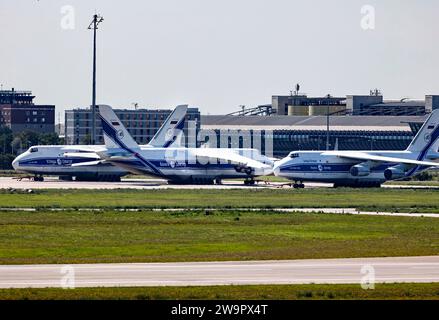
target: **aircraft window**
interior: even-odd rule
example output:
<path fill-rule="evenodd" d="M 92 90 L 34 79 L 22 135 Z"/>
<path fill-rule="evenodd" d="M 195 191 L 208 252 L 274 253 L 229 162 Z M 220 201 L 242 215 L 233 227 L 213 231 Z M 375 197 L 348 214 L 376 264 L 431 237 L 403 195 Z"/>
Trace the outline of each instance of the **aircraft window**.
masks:
<path fill-rule="evenodd" d="M 291 153 L 290 156 L 290 158 L 298 158 L 299 156 L 299 154 L 297 153 Z"/>
<path fill-rule="evenodd" d="M 31 153 L 38 152 L 38 148 L 30 148 L 30 151 Z"/>

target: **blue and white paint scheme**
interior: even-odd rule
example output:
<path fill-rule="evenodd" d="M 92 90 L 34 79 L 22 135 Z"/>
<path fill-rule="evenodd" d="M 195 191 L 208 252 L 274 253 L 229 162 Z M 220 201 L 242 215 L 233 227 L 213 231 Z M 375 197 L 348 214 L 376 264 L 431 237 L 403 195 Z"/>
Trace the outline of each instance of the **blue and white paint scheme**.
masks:
<path fill-rule="evenodd" d="M 96 152 L 106 148 L 103 146 L 33 146 L 16 158 L 12 164 L 16 172 L 27 173 L 35 176 L 35 181 L 43 181 L 42 177 L 46 175 L 55 176 L 59 176 L 70 179 L 75 176 L 77 180 L 89 180 L 116 181 L 122 176 L 127 174 L 127 171 L 109 164 L 103 164 L 97 163 L 100 159 Z M 80 167 L 76 167 L 77 164 L 87 164 Z"/>
<path fill-rule="evenodd" d="M 121 168 L 110 163 L 104 163 L 98 153 L 106 150 L 105 145 L 91 145 L 87 146 L 71 145 L 58 145 L 56 146 L 32 146 L 25 152 L 19 155 L 12 163 L 13 168 L 18 172 L 26 173 L 35 175 L 36 180 L 43 181 L 42 175 L 60 176 L 71 179 L 73 176 L 78 180 L 91 180 L 114 181 L 120 180 L 120 177 L 129 173 L 128 171 Z M 181 105 L 176 107 L 163 124 L 148 145 L 143 145 L 139 147 L 142 149 L 149 149 L 159 147 L 167 148 L 173 146 L 181 146 L 181 132 L 184 126 L 188 105 Z"/>
<path fill-rule="evenodd" d="M 114 164 L 134 173 L 151 175 L 163 178 L 174 183 L 184 183 L 207 184 L 226 178 L 247 178 L 247 183 L 252 183 L 255 176 L 272 174 L 273 161 L 262 155 L 255 149 L 228 149 L 206 148 L 186 148 L 182 147 L 154 148 L 144 149 L 140 148 L 128 132 L 110 106 L 100 105 L 99 109 L 104 135 L 106 150 L 98 153 L 107 162 Z"/>
<path fill-rule="evenodd" d="M 403 151 L 298 151 L 292 152 L 285 158 L 275 164 L 274 169 L 275 175 L 295 181 L 294 188 L 304 188 L 303 182 L 317 182 L 332 183 L 336 186 L 365 187 L 373 187 L 378 186 L 387 181 L 408 178 L 430 168 L 439 168 L 439 162 L 434 162 L 439 159 L 439 110 L 435 110 L 429 116 L 407 149 Z"/>

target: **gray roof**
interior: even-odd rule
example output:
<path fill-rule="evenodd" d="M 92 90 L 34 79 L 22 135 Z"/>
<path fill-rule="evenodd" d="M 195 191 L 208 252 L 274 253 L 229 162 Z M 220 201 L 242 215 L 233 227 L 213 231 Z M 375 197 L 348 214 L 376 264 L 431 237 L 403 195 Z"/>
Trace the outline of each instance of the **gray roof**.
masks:
<path fill-rule="evenodd" d="M 322 130 L 326 129 L 326 116 L 240 116 L 208 115 L 201 115 L 201 125 L 202 129 L 238 129 L 291 130 Z M 332 130 L 368 130 L 391 131 L 399 130 L 410 131 L 410 128 L 407 123 L 412 122 L 423 122 L 427 116 L 330 116 L 330 125 Z"/>
<path fill-rule="evenodd" d="M 400 102 L 402 101 L 392 102 L 387 102 L 376 104 L 370 105 L 370 107 L 397 107 L 395 108 L 404 107 L 425 107 L 425 102 L 423 101 L 412 101 L 408 100 L 410 101 Z"/>

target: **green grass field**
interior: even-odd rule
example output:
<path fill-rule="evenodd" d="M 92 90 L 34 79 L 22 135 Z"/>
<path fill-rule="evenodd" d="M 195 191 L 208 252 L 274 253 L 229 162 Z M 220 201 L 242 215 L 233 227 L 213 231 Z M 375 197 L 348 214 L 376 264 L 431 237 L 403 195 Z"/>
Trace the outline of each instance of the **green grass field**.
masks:
<path fill-rule="evenodd" d="M 74 300 L 85 299 L 89 300 L 108 299 L 139 300 L 194 300 L 198 299 L 211 300 L 219 299 L 224 300 L 238 300 L 242 299 L 251 300 L 337 300 L 362 299 L 418 299 L 439 300 L 439 284 L 377 284 L 374 290 L 364 290 L 358 285 L 274 285 L 252 286 L 223 286 L 201 287 L 160 287 L 116 288 L 82 288 L 63 290 L 65 289 L 14 289 L 0 290 L 0 300 Z"/>
<path fill-rule="evenodd" d="M 339 189 L 307 189 L 303 190 L 283 189 L 243 189 L 221 190 L 206 189 L 202 190 L 176 189 L 158 190 L 36 190 L 33 194 L 21 193 L 11 193 L 6 190 L 0 191 L 0 207 L 46 208 L 173 208 L 264 208 L 287 207 L 294 208 L 311 207 L 315 208 L 334 207 L 344 207 L 374 210 L 410 212 L 439 212 L 439 190 L 375 189 L 357 189 L 341 188 Z"/>
<path fill-rule="evenodd" d="M 206 261 L 368 257 L 439 255 L 439 219 L 422 217 L 369 216 L 291 213 L 272 212 L 270 208 L 280 207 L 301 208 L 349 207 L 366 210 L 412 212 L 439 212 L 439 190 L 353 189 L 293 189 L 178 190 L 35 190 L 33 194 L 0 190 L 0 207 L 34 208 L 38 211 L 0 211 L 0 264 L 61 263 Z M 0 290 L 0 299 L 439 299 L 439 284 L 378 284 L 375 290 L 362 290 L 359 285 L 311 285 L 196 287 L 84 288 L 72 290 L 52 289 L 16 289 Z M 152 208 L 190 208 L 184 211 L 153 211 Z M 235 208 L 266 208 L 266 211 L 239 210 Z M 81 211 L 80 208 L 99 208 L 99 211 Z M 116 209 L 141 209 L 137 212 Z M 64 208 L 59 211 L 51 211 L 57 208 Z"/>
<path fill-rule="evenodd" d="M 113 212 L 68 211 L 48 212 L 43 210 L 35 212 L 0 212 L 0 264 L 62 263 L 127 262 L 197 261 L 327 258 L 438 255 L 439 251 L 439 219 L 433 218 L 363 216 L 318 214 L 230 211 L 214 211 L 204 210 L 180 212 L 155 212 L 148 210 L 140 212 Z"/>

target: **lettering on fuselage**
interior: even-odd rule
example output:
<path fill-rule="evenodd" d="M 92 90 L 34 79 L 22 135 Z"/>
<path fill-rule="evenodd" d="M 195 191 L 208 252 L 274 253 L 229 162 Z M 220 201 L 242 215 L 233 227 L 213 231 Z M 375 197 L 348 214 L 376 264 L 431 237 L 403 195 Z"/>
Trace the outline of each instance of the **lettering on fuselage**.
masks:
<path fill-rule="evenodd" d="M 309 166 L 292 166 L 287 169 L 293 171 L 299 171 L 297 172 L 304 171 L 316 171 L 320 172 L 325 171 L 332 171 L 332 167 L 331 166 L 319 165 L 313 165 Z"/>
<path fill-rule="evenodd" d="M 25 165 L 37 165 L 42 166 L 40 165 L 46 166 L 44 165 L 51 166 L 71 166 L 73 162 L 73 160 L 71 159 L 63 159 L 59 158 L 55 159 L 56 158 L 52 159 L 39 159 L 27 161 L 26 160 L 24 164 L 22 163 L 20 164 Z"/>
<path fill-rule="evenodd" d="M 70 159 L 63 159 L 59 158 L 57 159 L 47 159 L 46 162 L 49 165 L 68 166 L 71 166 L 73 161 Z"/>
<path fill-rule="evenodd" d="M 171 160 L 172 161 L 161 161 L 160 163 L 160 167 L 169 167 L 173 168 L 178 167 L 186 167 L 186 162 L 184 161 L 180 162 Z"/>

